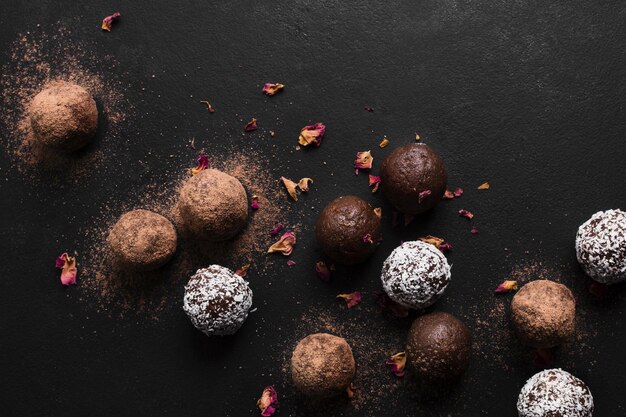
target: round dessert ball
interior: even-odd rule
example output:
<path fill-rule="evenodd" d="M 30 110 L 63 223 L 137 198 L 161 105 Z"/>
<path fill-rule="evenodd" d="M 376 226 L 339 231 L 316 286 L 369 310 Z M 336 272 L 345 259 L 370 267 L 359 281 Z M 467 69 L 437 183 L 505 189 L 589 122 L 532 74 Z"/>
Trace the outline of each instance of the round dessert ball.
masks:
<path fill-rule="evenodd" d="M 325 333 L 310 334 L 299 341 L 292 354 L 291 361 L 291 374 L 294 385 L 299 392 L 310 398 L 328 398 L 346 392 L 355 375 L 355 362 L 351 348 L 345 339 Z"/>
<path fill-rule="evenodd" d="M 444 255 L 434 245 L 420 241 L 410 241 L 403 243 L 393 251 L 383 264 L 381 278 L 384 291 L 394 301 L 408 308 L 419 309 L 425 308 L 435 303 L 443 293 L 450 281 L 451 275 L 451 269 Z"/>
<path fill-rule="evenodd" d="M 98 112 L 95 101 L 85 89 L 78 85 L 72 83 L 59 81 L 50 84 L 33 98 L 30 105 L 30 121 L 35 140 L 41 145 L 67 152 L 75 151 L 87 145 L 95 135 L 98 121 Z"/>
<path fill-rule="evenodd" d="M 184 227 L 199 239 L 217 242 L 231 239 L 236 235 L 246 226 L 248 217 L 248 204 L 246 192 L 242 184 L 237 178 L 215 169 L 205 169 L 187 180 L 181 188 L 179 196 L 179 209 L 182 222 Z"/>
<path fill-rule="evenodd" d="M 549 369 L 536 374 L 529 379 L 521 390 L 517 404 L 518 413 L 520 417 L 553 417 L 557 416 L 570 417 L 592 417 L 594 406 L 592 394 L 584 382 L 567 372 L 560 369 Z"/>
<path fill-rule="evenodd" d="M 206 268 L 200 269 L 190 278 L 185 287 L 183 308 L 194 326 L 208 336 L 215 335 L 232 335 L 242 326 L 248 315 L 252 302 L 253 293 L 244 279 L 229 269 L 218 265 L 212 265 Z"/>
<path fill-rule="evenodd" d="M 173 224 L 166 218 L 156 213 L 147 210 L 139 209 L 124 213 L 110 230 L 107 241 L 111 249 L 116 266 L 136 271 L 148 271 L 156 269 L 167 263 L 175 253 L 177 245 L 177 235 Z"/>
<path fill-rule="evenodd" d="M 548 280 L 535 280 L 524 285 L 514 296 L 511 305 L 511 314 L 514 327 L 520 339 L 529 346 L 537 348 L 550 348 L 561 344 L 573 334 L 575 327 L 575 300 L 571 291 L 564 285 Z"/>
<path fill-rule="evenodd" d="M 316 228 L 316 237 L 318 242 L 327 256 L 337 263 L 351 265 L 363 262 L 373 254 L 381 237 L 381 220 L 372 207 L 364 200 L 355 196 L 342 196 L 332 201 L 324 208 L 317 221 Z"/>
<path fill-rule="evenodd" d="M 430 382 L 447 382 L 456 379 L 462 375 L 468 367 L 471 355 L 472 339 L 470 331 L 462 322 L 452 315 L 444 312 L 434 312 L 419 317 L 414 321 L 409 331 L 406 344 L 407 363 L 419 380 Z"/>
<path fill-rule="evenodd" d="M 437 153 L 426 144 L 410 144 L 396 149 L 386 158 L 381 167 L 381 183 L 384 194 L 391 204 L 399 211 L 406 214 L 419 214 L 436 206 L 442 198 L 446 190 L 448 176 L 443 162 Z"/>
<path fill-rule="evenodd" d="M 626 212 L 619 210 L 607 210 L 607 211 L 595 213 L 589 220 L 580 226 L 576 238 L 576 252 L 578 261 L 584 270 L 590 277 L 598 282 L 606 284 L 615 284 L 626 280 Z"/>

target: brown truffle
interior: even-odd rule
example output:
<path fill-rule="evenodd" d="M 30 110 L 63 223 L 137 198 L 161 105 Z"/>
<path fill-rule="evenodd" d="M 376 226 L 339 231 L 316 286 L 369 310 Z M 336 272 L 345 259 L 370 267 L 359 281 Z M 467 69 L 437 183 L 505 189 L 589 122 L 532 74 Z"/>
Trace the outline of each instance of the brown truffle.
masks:
<path fill-rule="evenodd" d="M 381 237 L 381 223 L 380 218 L 366 201 L 356 196 L 342 196 L 332 201 L 324 208 L 317 221 L 316 228 L 316 238 L 325 253 L 337 263 L 348 265 L 356 264 L 364 261 L 373 254 Z"/>
<path fill-rule="evenodd" d="M 529 346 L 537 348 L 550 348 L 561 344 L 573 334 L 575 327 L 575 300 L 571 291 L 564 285 L 548 280 L 536 280 L 528 283 L 521 288 L 513 298 L 511 306 L 511 315 L 514 327 L 520 339 Z"/>
<path fill-rule="evenodd" d="M 75 151 L 87 145 L 96 134 L 98 119 L 98 112 L 95 101 L 85 89 L 75 84 L 61 81 L 57 81 L 50 84 L 33 98 L 29 109 L 31 125 L 34 137 L 39 144 L 52 148 L 67 152 Z"/>
<path fill-rule="evenodd" d="M 124 213 L 110 230 L 107 241 L 112 251 L 115 263 L 118 268 L 136 271 L 149 271 L 159 268 L 169 261 L 175 253 L 177 245 L 177 235 L 173 224 L 166 218 L 156 213 L 147 210 L 139 209 Z"/>
<path fill-rule="evenodd" d="M 407 364 L 415 375 L 422 381 L 436 383 L 448 382 L 458 378 L 464 373 L 470 362 L 472 340 L 470 331 L 464 324 L 451 314 L 440 312 L 434 312 L 419 317 L 414 321 L 409 331 L 406 344 Z"/>
<path fill-rule="evenodd" d="M 188 179 L 180 190 L 178 205 L 183 226 L 197 238 L 216 242 L 231 239 L 236 235 L 246 226 L 248 217 L 248 207 L 246 191 L 238 179 L 216 169 L 206 169 Z"/>
<path fill-rule="evenodd" d="M 325 333 L 316 333 L 308 336 L 299 341 L 293 352 L 291 359 L 291 370 L 292 380 L 297 390 L 309 398 L 325 398 L 345 393 L 355 375 L 355 362 L 351 348 L 345 339 Z"/>
<path fill-rule="evenodd" d="M 381 183 L 384 194 L 395 209 L 402 213 L 415 215 L 426 211 L 436 206 L 446 191 L 448 175 L 443 162 L 435 151 L 425 144 L 410 144 L 396 149 L 386 158 L 381 167 Z"/>

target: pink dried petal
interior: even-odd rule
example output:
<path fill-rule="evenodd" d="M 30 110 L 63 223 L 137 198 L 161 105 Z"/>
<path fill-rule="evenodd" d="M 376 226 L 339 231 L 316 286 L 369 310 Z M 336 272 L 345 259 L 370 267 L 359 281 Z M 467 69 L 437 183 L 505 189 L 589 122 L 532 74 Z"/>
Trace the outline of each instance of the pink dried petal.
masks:
<path fill-rule="evenodd" d="M 341 298 L 342 299 L 346 302 L 347 308 L 351 308 L 359 304 L 362 300 L 362 296 L 361 292 L 357 291 L 354 292 L 349 294 L 341 294 L 337 295 L 337 298 Z"/>
<path fill-rule="evenodd" d="M 418 204 L 422 204 L 420 203 L 426 198 L 432 194 L 432 191 L 428 189 L 429 190 L 425 190 L 419 193 L 418 198 Z"/>
<path fill-rule="evenodd" d="M 460 188 L 456 188 L 456 189 L 453 194 L 454 194 L 454 196 L 458 198 L 462 196 L 464 192 L 462 188 L 458 187 Z"/>
<path fill-rule="evenodd" d="M 317 273 L 318 276 L 322 281 L 327 282 L 330 280 L 331 276 L 331 271 L 323 261 L 318 261 L 315 265 L 315 269 Z"/>
<path fill-rule="evenodd" d="M 290 231 L 288 231 L 282 235 L 278 242 L 274 243 L 268 250 L 267 253 L 271 253 L 280 252 L 285 256 L 289 256 L 293 251 L 293 247 L 296 243 L 296 237 L 294 233 Z"/>
<path fill-rule="evenodd" d="M 362 237 L 362 241 L 363 243 L 372 244 L 374 243 L 372 238 L 371 234 L 368 233 Z"/>
<path fill-rule="evenodd" d="M 375 176 L 370 174 L 369 177 L 369 187 L 374 186 L 372 189 L 372 193 L 375 193 L 378 189 L 380 185 L 381 181 L 381 180 L 380 176 Z"/>
<path fill-rule="evenodd" d="M 373 162 L 373 156 L 371 155 L 371 151 L 367 150 L 369 151 L 357 152 L 357 158 L 354 162 L 355 171 L 355 175 L 358 175 L 360 169 L 371 169 Z"/>
<path fill-rule="evenodd" d="M 251 208 L 254 210 L 258 210 L 260 207 L 258 202 L 259 201 L 255 199 L 251 201 Z"/>
<path fill-rule="evenodd" d="M 204 152 L 201 152 L 198 156 L 196 160 L 196 167 L 192 168 L 191 171 L 192 175 L 195 175 L 208 168 L 209 164 L 209 160 L 207 156 Z"/>
<path fill-rule="evenodd" d="M 199 103 L 205 104 L 209 113 L 214 113 L 215 111 L 214 107 L 213 107 L 209 101 L 203 100 Z"/>
<path fill-rule="evenodd" d="M 468 219 L 472 219 L 474 216 L 474 214 L 464 209 L 460 209 L 459 212 L 458 212 L 461 217 L 465 217 Z"/>
<path fill-rule="evenodd" d="M 406 352 L 400 352 L 390 356 L 390 360 L 386 361 L 386 365 L 390 366 L 391 371 L 398 377 L 402 377 L 405 375 L 406 357 Z"/>
<path fill-rule="evenodd" d="M 316 147 L 320 146 L 325 133 L 325 126 L 323 123 L 319 122 L 312 125 L 308 125 L 302 128 L 299 137 L 298 143 L 303 146 L 307 146 L 313 143 Z"/>
<path fill-rule="evenodd" d="M 275 236 L 278 235 L 283 228 L 284 227 L 283 225 L 279 223 L 272 229 L 270 231 L 271 236 Z"/>
<path fill-rule="evenodd" d="M 111 15 L 104 18 L 102 22 L 101 28 L 105 31 L 110 32 L 113 22 L 121 17 L 121 14 L 118 12 L 116 12 Z"/>
<path fill-rule="evenodd" d="M 278 407 L 278 399 L 277 393 L 273 386 L 267 386 L 263 391 L 261 396 L 257 402 L 257 406 L 261 412 L 261 416 L 266 417 L 272 416 L 276 411 Z"/>
<path fill-rule="evenodd" d="M 250 269 L 251 265 L 250 263 L 243 265 L 242 267 L 235 271 L 235 274 L 238 275 L 243 278 L 244 277 L 246 277 L 249 269 Z"/>
<path fill-rule="evenodd" d="M 506 293 L 514 291 L 516 291 L 518 288 L 517 282 L 513 280 L 506 280 L 500 284 L 495 290 L 495 293 Z"/>
<path fill-rule="evenodd" d="M 472 226 L 471 231 L 470 229 L 470 233 L 474 235 L 478 234 L 478 228 L 476 226 Z"/>
<path fill-rule="evenodd" d="M 454 248 L 453 247 L 450 243 L 446 242 L 443 242 L 439 247 L 440 251 L 446 253 L 444 252 L 450 251 Z"/>
<path fill-rule="evenodd" d="M 446 190 L 444 193 L 443 199 L 454 199 L 454 193 L 452 191 Z"/>
<path fill-rule="evenodd" d="M 404 318 L 408 316 L 409 312 L 408 308 L 397 303 L 389 298 L 387 294 L 383 291 L 375 291 L 374 294 L 377 298 L 377 304 L 384 310 L 389 312 L 396 317 L 400 318 Z"/>
<path fill-rule="evenodd" d="M 296 265 L 296 262 L 292 260 L 288 260 L 287 263 L 287 265 L 291 267 L 292 266 Z"/>
<path fill-rule="evenodd" d="M 284 85 L 279 83 L 265 83 L 262 89 L 263 93 L 264 93 L 269 96 L 273 96 L 284 88 Z"/>
<path fill-rule="evenodd" d="M 63 253 L 56 259 L 55 264 L 56 268 L 62 269 L 60 278 L 62 285 L 68 286 L 69 285 L 76 285 L 77 268 L 76 263 L 76 258 L 69 256 L 67 252 Z"/>
<path fill-rule="evenodd" d="M 245 125 L 244 130 L 247 132 L 249 132 L 257 130 L 258 126 L 257 125 L 257 119 L 255 118 L 253 118 Z"/>

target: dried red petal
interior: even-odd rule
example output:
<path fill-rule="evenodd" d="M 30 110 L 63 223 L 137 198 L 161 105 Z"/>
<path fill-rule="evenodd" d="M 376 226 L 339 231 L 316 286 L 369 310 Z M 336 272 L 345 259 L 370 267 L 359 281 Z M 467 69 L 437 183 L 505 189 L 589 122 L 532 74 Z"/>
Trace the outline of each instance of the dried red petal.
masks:
<path fill-rule="evenodd" d="M 265 83 L 262 89 L 263 93 L 264 93 L 269 96 L 273 96 L 284 88 L 284 85 L 279 83 Z"/>
<path fill-rule="evenodd" d="M 308 125 L 302 128 L 300 134 L 298 143 L 303 146 L 307 146 L 313 143 L 317 147 L 319 147 L 325 134 L 325 124 L 319 122 L 312 125 Z"/>
<path fill-rule="evenodd" d="M 207 156 L 204 152 L 201 152 L 198 156 L 196 160 L 196 167 L 192 168 L 191 171 L 192 175 L 195 175 L 208 168 L 209 164 L 209 160 Z"/>
<path fill-rule="evenodd" d="M 369 177 L 369 187 L 374 186 L 372 189 L 372 193 L 378 192 L 377 191 L 381 183 L 381 179 L 380 176 L 375 176 L 370 174 Z"/>
<path fill-rule="evenodd" d="M 439 247 L 440 251 L 445 253 L 446 252 L 450 251 L 454 248 L 453 247 L 449 242 L 444 242 L 446 243 L 442 243 Z"/>
<path fill-rule="evenodd" d="M 432 194 L 432 191 L 430 190 L 425 190 L 421 192 L 420 192 L 418 196 L 418 204 L 419 204 L 426 198 Z"/>
<path fill-rule="evenodd" d="M 454 199 L 454 193 L 452 191 L 446 190 L 444 193 L 443 199 Z"/>
<path fill-rule="evenodd" d="M 371 151 L 367 150 L 369 151 L 357 152 L 357 158 L 354 162 L 355 174 L 358 175 L 360 169 L 371 169 L 373 162 L 373 156 L 371 155 Z"/>
<path fill-rule="evenodd" d="M 454 196 L 458 198 L 462 196 L 464 192 L 462 188 L 458 187 L 454 192 Z"/>
<path fill-rule="evenodd" d="M 251 202 L 251 208 L 254 210 L 258 210 L 260 207 L 258 201 L 258 199 L 254 198 L 253 198 Z"/>
<path fill-rule="evenodd" d="M 273 386 L 267 386 L 263 391 L 261 396 L 257 402 L 257 406 L 261 412 L 261 416 L 266 417 L 272 416 L 276 411 L 278 407 L 278 396 L 276 391 Z"/>
<path fill-rule="evenodd" d="M 490 188 L 490 186 L 489 182 L 485 182 L 476 188 L 479 190 L 486 190 Z"/>
<path fill-rule="evenodd" d="M 389 298 L 387 294 L 383 291 L 375 291 L 374 294 L 377 298 L 377 304 L 384 310 L 388 311 L 396 317 L 400 318 L 404 318 L 408 316 L 409 312 L 408 308 L 397 303 Z"/>
<path fill-rule="evenodd" d="M 272 229 L 270 231 L 271 236 L 275 236 L 278 235 L 283 228 L 283 225 L 279 223 Z"/>
<path fill-rule="evenodd" d="M 247 276 L 248 271 L 251 266 L 251 264 L 249 263 L 242 266 L 242 267 L 235 271 L 235 274 L 238 275 L 243 278 Z"/>
<path fill-rule="evenodd" d="M 62 284 L 66 286 L 76 284 L 77 269 L 76 262 L 76 258 L 69 256 L 67 252 L 65 252 L 58 256 L 55 262 L 55 267 L 62 270 L 60 278 Z"/>
<path fill-rule="evenodd" d="M 319 278 L 323 281 L 327 282 L 330 280 L 331 276 L 331 271 L 323 261 L 318 261 L 315 265 L 315 269 Z"/>
<path fill-rule="evenodd" d="M 112 28 L 113 22 L 121 17 L 121 14 L 118 12 L 116 12 L 111 15 L 104 18 L 102 22 L 101 28 L 105 31 L 110 32 L 111 28 Z"/>
<path fill-rule="evenodd" d="M 471 231 L 470 229 L 470 233 L 474 235 L 478 234 L 478 228 L 476 226 L 472 226 Z"/>
<path fill-rule="evenodd" d="M 371 234 L 368 233 L 362 237 L 362 241 L 363 243 L 372 244 L 374 243 L 372 238 Z"/>
<path fill-rule="evenodd" d="M 337 298 L 340 298 L 346 301 L 347 308 L 351 308 L 359 304 L 362 300 L 362 296 L 361 292 L 357 291 L 354 292 L 349 294 L 341 294 L 337 295 Z"/>
<path fill-rule="evenodd" d="M 495 289 L 495 293 L 506 293 L 514 291 L 518 290 L 517 281 L 511 280 L 505 280 Z"/>
<path fill-rule="evenodd" d="M 257 125 L 257 119 L 255 118 L 253 118 L 245 125 L 244 130 L 247 132 L 249 132 L 257 130 L 258 126 Z"/>
<path fill-rule="evenodd" d="M 466 217 L 468 219 L 472 219 L 474 216 L 474 214 L 464 209 L 460 209 L 459 211 L 459 215 L 462 217 Z"/>
<path fill-rule="evenodd" d="M 293 251 L 293 247 L 296 243 L 296 237 L 294 233 L 290 231 L 288 231 L 282 235 L 278 242 L 274 243 L 268 250 L 267 253 L 271 253 L 280 252 L 285 256 L 289 256 Z"/>
<path fill-rule="evenodd" d="M 296 262 L 292 260 L 288 260 L 287 263 L 287 265 L 291 267 L 292 266 L 296 265 Z"/>
<path fill-rule="evenodd" d="M 215 110 L 209 101 L 203 100 L 204 101 L 200 101 L 200 103 L 205 104 L 209 113 L 214 113 L 215 111 Z"/>
<path fill-rule="evenodd" d="M 406 352 L 400 352 L 391 356 L 389 360 L 384 363 L 390 367 L 391 371 L 398 377 L 402 377 L 405 375 L 406 357 Z"/>

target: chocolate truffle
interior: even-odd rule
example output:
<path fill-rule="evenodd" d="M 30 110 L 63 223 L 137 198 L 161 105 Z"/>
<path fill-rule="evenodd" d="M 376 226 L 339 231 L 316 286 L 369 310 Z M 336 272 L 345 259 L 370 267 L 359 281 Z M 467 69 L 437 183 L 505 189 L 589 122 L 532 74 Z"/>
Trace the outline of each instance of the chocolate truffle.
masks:
<path fill-rule="evenodd" d="M 208 336 L 215 335 L 232 335 L 242 326 L 248 315 L 252 302 L 253 293 L 244 279 L 227 268 L 217 265 L 212 265 L 207 268 L 199 269 L 190 279 L 185 287 L 183 308 L 194 326 Z"/>
<path fill-rule="evenodd" d="M 37 143 L 48 147 L 68 152 L 75 151 L 87 145 L 95 135 L 98 121 L 98 112 L 94 98 L 83 88 L 73 83 L 57 81 L 50 84 L 32 99 L 29 110 L 31 125 L 34 137 Z"/>
<path fill-rule="evenodd" d="M 325 333 L 317 333 L 308 336 L 299 341 L 292 354 L 291 361 L 291 370 L 292 380 L 297 390 L 305 396 L 315 399 L 331 397 L 346 392 L 355 375 L 355 362 L 351 348 L 345 339 Z"/>
<path fill-rule="evenodd" d="M 420 241 L 411 241 L 403 243 L 393 251 L 383 264 L 381 276 L 384 291 L 394 301 L 408 308 L 421 309 L 433 305 L 443 293 L 450 281 L 451 275 L 451 269 L 444 255 L 434 245 Z"/>
<path fill-rule="evenodd" d="M 435 312 L 418 317 L 414 322 L 409 331 L 406 344 L 407 364 L 421 381 L 438 383 L 451 381 L 461 376 L 469 365 L 471 354 L 472 339 L 470 331 L 464 324 L 451 314 L 440 312 Z"/>
<path fill-rule="evenodd" d="M 426 211 L 436 206 L 446 191 L 448 175 L 443 162 L 435 151 L 425 144 L 410 144 L 394 150 L 383 162 L 380 173 L 383 193 L 395 209 L 402 213 L 415 215 Z"/>
<path fill-rule="evenodd" d="M 592 394 L 584 382 L 567 372 L 560 369 L 549 369 L 536 374 L 529 379 L 521 390 L 518 398 L 517 407 L 519 417 L 592 417 L 594 406 Z"/>
<path fill-rule="evenodd" d="M 366 201 L 356 196 L 342 196 L 332 201 L 324 208 L 317 221 L 316 228 L 316 237 L 318 242 L 327 256 L 337 263 L 351 265 L 363 262 L 373 254 L 381 237 L 381 223 L 380 218 Z"/>
<path fill-rule="evenodd" d="M 607 210 L 607 211 L 595 213 L 589 220 L 580 226 L 576 238 L 576 252 L 578 261 L 586 273 L 595 281 L 606 284 L 615 284 L 626 280 L 626 213 L 620 210 Z"/>
<path fill-rule="evenodd" d="M 246 226 L 248 217 L 248 207 L 246 191 L 240 181 L 234 177 L 215 169 L 205 169 L 187 180 L 181 188 L 179 196 L 179 209 L 183 226 L 197 238 L 214 242 L 227 240 L 232 238 L 236 235 Z"/>
<path fill-rule="evenodd" d="M 149 271 L 159 268 L 169 261 L 175 253 L 177 245 L 177 235 L 173 224 L 166 218 L 156 213 L 147 210 L 139 209 L 124 213 L 110 230 L 107 240 L 112 252 L 116 267 L 137 271 Z"/>
<path fill-rule="evenodd" d="M 529 346 L 537 348 L 550 348 L 561 344 L 573 334 L 575 327 L 575 300 L 571 291 L 564 285 L 548 280 L 535 280 L 524 285 L 514 296 L 511 305 L 511 315 L 514 327 L 520 339 Z"/>

